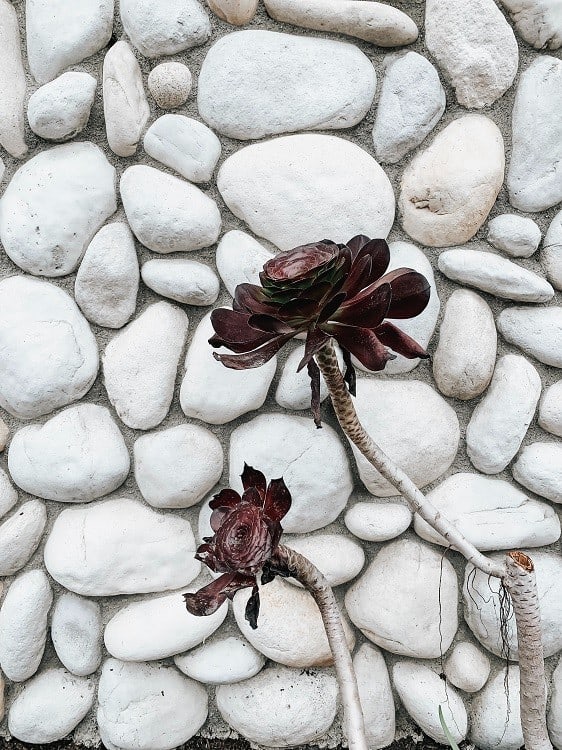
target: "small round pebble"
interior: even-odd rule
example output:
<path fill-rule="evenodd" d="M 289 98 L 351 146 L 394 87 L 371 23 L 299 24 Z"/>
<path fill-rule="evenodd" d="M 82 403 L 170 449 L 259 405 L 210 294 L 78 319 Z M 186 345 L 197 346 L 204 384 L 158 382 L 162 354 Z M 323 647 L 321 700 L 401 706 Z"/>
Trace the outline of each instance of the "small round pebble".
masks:
<path fill-rule="evenodd" d="M 558 437 L 562 437 L 562 380 L 559 380 L 548 388 L 545 392 L 540 403 L 538 423 L 545 430 Z"/>
<path fill-rule="evenodd" d="M 173 109 L 179 107 L 185 103 L 189 95 L 192 85 L 192 76 L 187 66 L 179 62 L 170 61 L 157 65 L 150 73 L 148 77 L 148 88 L 157 105 L 163 109 Z"/>
<path fill-rule="evenodd" d="M 366 541 L 373 541 L 380 542 L 395 538 L 404 532 L 410 525 L 412 518 L 412 513 L 407 506 L 399 503 L 387 503 L 359 502 L 347 511 L 344 518 L 345 524 L 349 531 L 355 536 Z"/>
<path fill-rule="evenodd" d="M 216 301 L 220 288 L 220 283 L 217 276 L 210 267 L 200 262 L 180 258 L 178 259 L 152 259 L 143 264 L 141 271 L 142 279 L 148 287 L 162 296 L 184 304 L 203 306 L 211 305 Z"/>
<path fill-rule="evenodd" d="M 79 676 L 85 676 L 94 673 L 101 663 L 102 629 L 101 609 L 98 603 L 71 593 L 64 593 L 57 601 L 53 609 L 51 627 L 51 636 L 57 655 L 64 666 L 72 673 Z"/>
<path fill-rule="evenodd" d="M 174 658 L 175 664 L 184 674 L 205 684 L 229 684 L 239 682 L 254 676 L 262 669 L 265 663 L 265 657 L 252 647 L 250 643 L 238 635 L 207 642 L 183 655 L 179 655 Z"/>
<path fill-rule="evenodd" d="M 511 214 L 503 214 L 496 217 L 489 222 L 487 239 L 489 243 L 513 257 L 530 257 L 538 248 L 541 238 L 541 231 L 537 224 L 530 218 Z"/>
<path fill-rule="evenodd" d="M 490 661 L 485 653 L 470 642 L 460 642 L 454 648 L 445 663 L 444 670 L 447 679 L 456 687 L 465 692 L 473 693 L 479 691 L 487 681 L 490 671 Z"/>

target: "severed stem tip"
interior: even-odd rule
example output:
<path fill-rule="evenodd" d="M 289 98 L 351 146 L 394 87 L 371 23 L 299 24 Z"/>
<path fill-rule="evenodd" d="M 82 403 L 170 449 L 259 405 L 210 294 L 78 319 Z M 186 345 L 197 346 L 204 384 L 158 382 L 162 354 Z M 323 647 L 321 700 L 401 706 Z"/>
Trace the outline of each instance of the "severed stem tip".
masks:
<path fill-rule="evenodd" d="M 513 561 L 529 573 L 534 571 L 534 565 L 531 558 L 523 552 L 519 551 L 510 551 L 506 553 Z"/>

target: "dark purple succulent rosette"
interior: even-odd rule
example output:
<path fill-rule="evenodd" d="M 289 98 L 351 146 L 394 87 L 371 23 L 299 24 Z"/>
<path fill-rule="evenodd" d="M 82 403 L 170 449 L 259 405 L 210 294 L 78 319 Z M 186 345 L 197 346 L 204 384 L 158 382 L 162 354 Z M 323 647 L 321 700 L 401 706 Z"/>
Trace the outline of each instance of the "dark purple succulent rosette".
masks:
<path fill-rule="evenodd" d="M 281 521 L 291 507 L 291 496 L 282 478 L 272 480 L 268 486 L 264 474 L 245 464 L 241 477 L 244 490 L 242 496 L 230 488 L 225 489 L 218 493 L 209 504 L 212 511 L 210 524 L 215 536 L 204 538 L 195 556 L 213 571 L 224 574 L 197 592 L 183 594 L 188 611 L 192 614 L 201 616 L 213 614 L 228 598 L 231 599 L 240 588 L 252 587 L 253 591 L 246 608 L 246 617 L 252 628 L 256 629 L 259 610 L 258 572 L 266 570 L 265 581 L 273 580 L 267 566 L 279 544 L 282 531 Z"/>
<path fill-rule="evenodd" d="M 355 396 L 355 375 L 351 361 L 351 354 L 368 370 L 379 371 L 398 353 L 407 358 L 424 358 L 429 356 L 421 346 L 387 319 L 406 319 L 419 315 L 427 306 L 430 295 L 430 284 L 423 275 L 409 268 L 402 268 L 386 273 L 390 260 L 390 250 L 385 240 L 358 235 L 345 244 L 337 244 L 329 240 L 301 246 L 276 256 L 266 263 L 260 275 L 261 286 L 245 283 L 236 287 L 232 310 L 221 308 L 213 311 L 211 319 L 215 333 L 208 342 L 214 347 L 225 347 L 235 354 L 214 353 L 215 358 L 231 369 L 245 369 L 261 366 L 275 355 L 285 343 L 300 333 L 307 332 L 304 356 L 299 364 L 298 371 L 307 366 L 312 386 L 312 408 L 318 427 L 320 422 L 319 409 L 320 372 L 313 356 L 333 338 L 341 348 L 345 364 L 345 379 L 351 393 Z"/>

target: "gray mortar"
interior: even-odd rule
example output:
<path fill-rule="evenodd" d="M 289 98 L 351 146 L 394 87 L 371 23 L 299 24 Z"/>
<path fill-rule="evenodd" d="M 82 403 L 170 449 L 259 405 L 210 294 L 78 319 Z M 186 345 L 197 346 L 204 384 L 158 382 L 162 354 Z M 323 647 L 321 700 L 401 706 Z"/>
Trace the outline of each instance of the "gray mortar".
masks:
<path fill-rule="evenodd" d="M 376 68 L 378 81 L 375 101 L 365 119 L 355 127 L 336 131 L 318 131 L 352 140 L 373 156 L 372 130 L 383 78 L 383 61 L 386 55 L 417 51 L 436 64 L 425 45 L 423 32 L 424 4 L 422 0 L 394 0 L 389 3 L 410 15 L 421 30 L 417 43 L 395 50 L 385 50 L 363 41 L 341 35 L 310 31 L 271 20 L 261 5 L 251 23 L 243 28 L 272 30 L 292 34 L 340 39 L 354 44 L 364 52 Z M 481 110 L 468 110 L 457 104 L 452 88 L 437 65 L 447 96 L 447 108 L 436 128 L 422 144 L 397 164 L 383 166 L 398 198 L 400 178 L 406 166 L 418 150 L 424 149 L 434 136 L 453 120 L 471 111 L 481 112 L 495 121 L 504 136 L 507 165 L 511 154 L 511 114 L 517 81 L 499 101 Z M 135 163 L 147 164 L 172 174 L 176 173 L 148 156 L 140 145 L 136 155 L 128 158 L 119 158 L 107 146 L 104 124 L 101 81 L 105 49 L 70 69 L 89 72 L 98 80 L 98 86 L 89 124 L 76 140 L 89 140 L 99 145 L 117 171 L 118 180 L 125 169 Z M 193 76 L 194 85 L 186 105 L 173 111 L 199 119 L 196 100 L 198 77 L 202 62 L 210 46 L 221 37 L 238 29 L 216 18 L 209 10 L 213 29 L 211 39 L 207 44 L 180 54 L 149 60 L 134 50 L 140 64 L 151 110 L 149 125 L 165 112 L 156 106 L 146 87 L 148 72 L 161 61 L 175 60 L 187 64 Z M 254 411 L 220 427 L 184 417 L 179 404 L 179 388 L 183 375 L 184 352 L 180 361 L 173 403 L 167 416 L 157 430 L 188 422 L 200 424 L 215 433 L 225 447 L 225 467 L 221 480 L 222 487 L 228 484 L 228 449 L 230 434 L 238 425 L 247 422 L 258 414 Z M 479 398 L 467 402 L 446 398 L 458 415 L 461 428 L 461 440 L 458 453 L 451 468 L 423 491 L 428 491 L 454 472 L 474 470 L 465 450 L 466 425 Z M 132 458 L 132 443 L 145 432 L 128 428 L 120 421 L 106 396 L 101 369 L 96 381 L 82 401 L 106 405 L 121 429 Z M 223 738 L 239 736 L 223 722 L 214 705 L 214 691 L 211 687 L 208 720 L 201 732 L 203 736 Z M 225 205 L 214 183 L 199 185 L 219 206 L 223 220 L 221 235 L 232 229 L 249 230 Z M 440 249 L 421 247 L 432 263 L 441 300 L 441 311 L 436 331 L 440 325 L 446 300 L 458 285 L 444 277 L 436 268 Z M 25 569 L 42 567 L 45 541 L 57 515 L 69 505 L 47 500 L 48 524 L 40 546 Z M 75 741 L 90 746 L 100 743 L 93 709 L 75 731 Z M 307 416 L 308 412 L 291 412 L 278 407 L 274 397 L 281 370 L 289 351 L 280 353 L 277 373 L 260 413 L 295 413 Z M 359 478 L 353 456 L 343 436 L 356 486 L 348 507 L 359 501 L 378 501 L 365 490 Z M 117 596 L 100 600 L 105 624 L 123 604 L 145 598 L 141 596 Z M 420 737 L 419 731 L 401 708 L 399 699 L 395 696 L 397 711 L 397 739 L 402 736 Z M 425 381 L 435 387 L 430 361 L 423 361 L 411 372 L 398 377 Z M 124 496 L 143 501 L 131 471 L 126 482 L 107 498 Z M 141 282 L 135 317 L 149 305 L 163 299 Z M 41 140 L 27 127 L 26 136 L 29 149 L 25 161 L 54 144 Z M 188 347 L 196 326 L 210 308 L 183 306 L 189 317 Z M 538 53 L 516 34 L 520 52 L 519 71 L 525 70 Z M 234 152 L 254 141 L 239 141 L 219 135 L 223 150 L 219 165 Z M 165 257 L 190 257 L 207 263 L 215 269 L 215 246 L 189 254 L 177 253 Z M 510 206 L 505 185 L 500 192 L 488 219 L 505 212 L 519 213 Z M 561 372 L 531 360 L 540 374 L 544 388 L 560 378 Z M 2 192 L 22 162 L 2 152 L 6 172 L 1 188 Z M 538 427 L 535 416 L 522 445 L 542 439 L 557 440 Z M 543 235 L 560 206 L 535 214 L 529 214 L 539 225 Z M 2 251 L 0 255 L 0 278 L 23 273 Z M 110 339 L 119 332 L 91 324 L 102 353 Z M 319 746 L 335 746 L 341 739 L 340 716 Z M 166 510 L 189 520 L 196 532 L 200 505 L 185 510 Z M 480 292 L 496 316 L 501 310 L 513 304 Z M 40 669 L 60 664 L 49 639 Z M 454 641 L 474 638 L 462 618 L 462 603 L 460 599 L 459 627 Z M 47 280 L 73 295 L 74 273 L 66 277 Z M 459 554 L 448 553 L 459 577 L 459 591 L 464 575 L 464 560 Z M 388 240 L 412 241 L 396 219 Z M 12 0 L 20 20 L 22 43 L 25 38 L 24 0 Z M 349 535 L 341 517 L 320 531 Z M 529 259 L 518 258 L 516 262 L 531 270 L 540 272 L 539 253 Z M 368 565 L 383 544 L 362 542 Z M 27 74 L 27 99 L 38 87 L 27 69 L 26 50 L 23 42 L 22 51 Z M 321 415 L 325 423 L 339 429 L 328 403 L 324 402 Z M 230 612 L 220 632 L 228 635 L 239 631 Z M 10 428 L 11 435 L 25 423 L 2 412 L 2 417 Z M 136 242 L 140 264 L 158 256 Z M 113 42 L 125 37 L 116 6 Z M 521 352 L 498 337 L 498 355 Z M 23 686 L 7 682 L 7 707 Z M 231 299 L 223 285 L 216 305 L 229 304 Z M 109 221 L 126 220 L 121 203 Z M 509 467 L 497 476 L 514 484 Z M 390 669 L 398 657 L 385 651 L 385 659 Z M 487 652 L 495 671 L 503 665 L 499 659 Z M 56 581 L 51 581 L 56 599 L 64 590 Z M 6 718 L 0 725 L 0 736 L 9 737 Z M 473 240 L 484 240 L 488 220 Z M 550 676 L 558 657 L 552 657 L 546 661 Z M 0 464 L 7 472 L 7 451 L 0 455 Z M 356 628 L 357 647 L 367 640 Z M 559 291 L 550 304 L 562 304 L 562 295 Z M 438 337 L 434 335 L 428 351 L 434 352 Z M 562 50 L 546 53 L 562 60 Z M 20 502 L 31 497 L 19 489 Z M 50 414 L 33 422 L 44 423 L 54 415 Z M 259 241 L 273 251 L 273 245 L 258 237 Z M 549 548 L 561 552 L 560 541 Z M 411 528 L 404 536 L 418 538 Z M 4 595 L 13 578 L 6 578 Z M 335 590 L 341 600 L 343 587 Z M 558 513 L 562 517 L 562 507 L 554 505 Z M 172 664 L 172 659 L 162 661 Z"/>

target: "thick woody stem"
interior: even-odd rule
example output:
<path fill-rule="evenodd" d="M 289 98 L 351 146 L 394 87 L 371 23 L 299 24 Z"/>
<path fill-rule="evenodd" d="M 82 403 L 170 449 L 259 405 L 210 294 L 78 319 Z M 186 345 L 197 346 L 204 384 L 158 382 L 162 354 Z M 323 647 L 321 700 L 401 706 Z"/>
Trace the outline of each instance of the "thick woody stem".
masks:
<path fill-rule="evenodd" d="M 313 596 L 320 611 L 333 657 L 344 712 L 345 732 L 350 750 L 367 750 L 367 745 L 362 711 L 354 668 L 345 636 L 340 613 L 334 594 L 321 572 L 307 559 L 292 549 L 279 545 L 272 560 L 276 567 L 289 571 L 291 576 L 298 580 Z"/>
<path fill-rule="evenodd" d="M 531 559 L 524 552 L 514 551 L 506 554 L 506 574 L 503 580 L 504 585 L 511 597 L 516 620 L 520 671 L 520 704 L 521 720 L 526 748 L 534 750 L 552 750 L 546 724 L 546 690 L 540 612 L 534 567 Z"/>
<path fill-rule="evenodd" d="M 453 548 L 457 550 L 472 564 L 487 574 L 503 578 L 506 567 L 489 559 L 480 553 L 447 518 L 438 511 L 416 486 L 403 470 L 396 466 L 368 434 L 360 423 L 340 370 L 331 342 L 316 354 L 316 359 L 329 391 L 334 409 L 342 430 L 358 449 L 389 483 L 393 485 L 408 503 L 411 509 L 442 535 Z"/>

